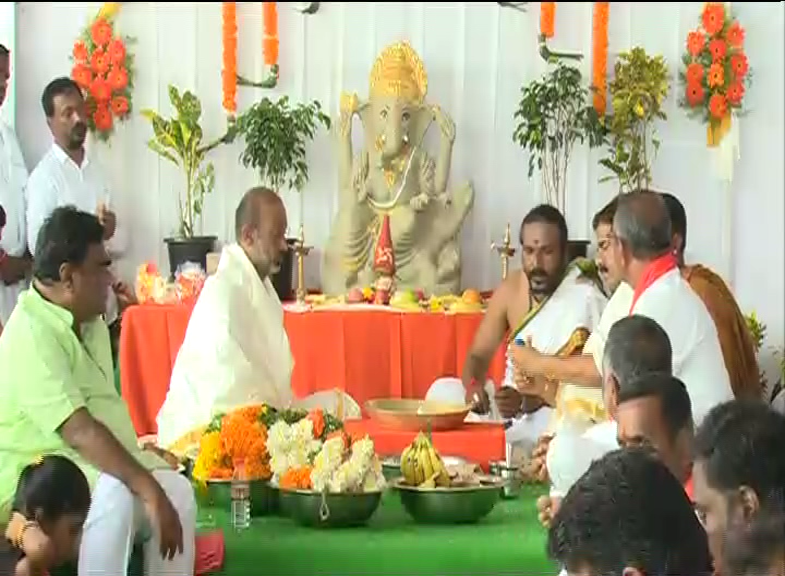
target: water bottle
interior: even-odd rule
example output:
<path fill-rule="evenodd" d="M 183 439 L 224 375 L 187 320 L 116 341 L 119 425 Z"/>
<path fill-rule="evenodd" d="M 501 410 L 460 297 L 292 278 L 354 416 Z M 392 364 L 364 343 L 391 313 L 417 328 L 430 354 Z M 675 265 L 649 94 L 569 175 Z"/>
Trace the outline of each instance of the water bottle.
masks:
<path fill-rule="evenodd" d="M 244 463 L 237 463 L 234 467 L 234 472 L 231 484 L 231 495 L 232 525 L 235 530 L 244 530 L 250 527 L 250 512 L 251 508 L 250 493 L 250 484 L 245 473 L 245 468 Z"/>

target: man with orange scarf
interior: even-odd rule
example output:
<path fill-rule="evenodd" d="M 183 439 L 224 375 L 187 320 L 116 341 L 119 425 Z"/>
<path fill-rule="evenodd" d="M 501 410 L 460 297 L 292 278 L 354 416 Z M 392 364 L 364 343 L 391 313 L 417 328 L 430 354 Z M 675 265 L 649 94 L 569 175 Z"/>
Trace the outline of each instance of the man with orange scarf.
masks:
<path fill-rule="evenodd" d="M 745 319 L 734 297 L 721 277 L 708 268 L 698 264 L 686 265 L 684 259 L 687 234 L 686 212 L 680 201 L 673 194 L 661 193 L 671 219 L 674 253 L 684 278 L 696 294 L 701 298 L 713 320 L 717 330 L 726 368 L 728 372 L 732 389 L 736 398 L 747 399 L 759 399 L 761 395 L 761 382 L 754 344 Z"/>

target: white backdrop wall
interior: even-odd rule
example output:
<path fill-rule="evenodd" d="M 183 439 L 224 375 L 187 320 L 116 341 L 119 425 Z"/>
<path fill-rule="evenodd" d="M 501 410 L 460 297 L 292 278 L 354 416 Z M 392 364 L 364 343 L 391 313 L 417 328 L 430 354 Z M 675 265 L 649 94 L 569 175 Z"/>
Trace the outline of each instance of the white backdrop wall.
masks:
<path fill-rule="evenodd" d="M 11 52 L 11 59 L 12 79 L 6 95 L 6 99 L 0 111 L 0 116 L 13 127 L 15 122 L 15 105 L 14 74 L 16 52 L 15 46 L 16 11 L 14 2 L 0 2 L 0 43 L 7 47 Z"/>
<path fill-rule="evenodd" d="M 538 179 L 527 180 L 525 155 L 510 138 L 521 85 L 543 73 L 544 64 L 536 52 L 540 4 L 532 2 L 526 15 L 491 3 L 428 2 L 322 3 L 317 15 L 303 16 L 280 2 L 279 21 L 281 75 L 277 90 L 239 89 L 239 111 L 266 93 L 272 96 L 287 94 L 296 101 L 316 99 L 335 116 L 342 88 L 367 95 L 367 77 L 376 54 L 388 43 L 406 38 L 420 54 L 429 75 L 429 99 L 451 113 L 458 127 L 452 172 L 453 185 L 471 178 L 476 188 L 476 205 L 463 230 L 464 285 L 489 289 L 499 281 L 499 262 L 489 251 L 490 241 L 500 238 L 508 220 L 515 228 L 527 210 L 542 200 Z M 734 288 L 744 310 L 756 309 L 769 324 L 771 343 L 783 342 L 783 110 L 785 103 L 783 92 L 783 3 L 737 3 L 734 7 L 747 31 L 747 49 L 756 80 L 747 96 L 750 112 L 741 125 L 741 158 L 730 190 L 719 182 L 705 140 L 705 127 L 689 119 L 676 105 L 680 89 L 675 79 L 687 32 L 696 25 L 702 3 L 612 2 L 610 10 L 609 57 L 636 44 L 668 58 L 674 80 L 668 105 L 669 121 L 657 127 L 664 142 L 654 167 L 654 184 L 679 196 L 687 208 L 689 223 L 688 258 L 708 264 L 724 276 Z M 133 102 L 137 111 L 148 106 L 168 114 L 167 84 L 194 90 L 203 101 L 205 133 L 212 138 L 226 125 L 221 105 L 221 3 L 199 3 L 124 3 L 118 23 L 123 33 L 136 38 L 137 79 Z M 119 216 L 130 229 L 131 248 L 122 268 L 129 277 L 140 262 L 151 258 L 167 265 L 162 238 L 172 233 L 177 223 L 176 194 L 182 176 L 144 147 L 150 127 L 137 116 L 119 128 L 110 146 L 97 145 L 98 154 L 111 173 Z M 42 89 L 50 79 L 69 73 L 71 44 L 100 3 L 39 3 L 17 2 L 16 72 L 17 128 L 28 163 L 32 166 L 51 143 L 39 102 Z M 302 194 L 285 193 L 292 233 L 303 221 L 309 243 L 324 246 L 336 205 L 336 173 L 331 137 L 322 133 L 309 148 L 310 182 Z M 568 181 L 567 214 L 572 238 L 589 238 L 591 215 L 614 194 L 614 186 L 597 184 L 603 173 L 596 163 L 601 154 L 582 151 L 574 156 Z M 212 156 L 218 173 L 216 191 L 206 202 L 204 232 L 231 239 L 232 213 L 242 193 L 255 182 L 254 174 L 238 165 L 239 144 L 220 149 Z M 583 52 L 586 77 L 590 67 L 592 2 L 558 3 L 555 47 Z M 261 3 L 238 4 L 240 73 L 261 76 Z M 321 254 L 317 251 L 307 262 L 308 284 L 317 287 Z M 6 32 L 6 3 L 1 4 L 0 40 Z"/>

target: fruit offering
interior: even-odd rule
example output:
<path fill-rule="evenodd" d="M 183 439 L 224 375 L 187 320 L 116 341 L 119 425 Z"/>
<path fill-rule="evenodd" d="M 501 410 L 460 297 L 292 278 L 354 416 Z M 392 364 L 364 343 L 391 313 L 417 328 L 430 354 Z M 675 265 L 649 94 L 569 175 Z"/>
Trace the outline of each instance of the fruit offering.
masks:
<path fill-rule="evenodd" d="M 451 483 L 449 474 L 442 459 L 427 436 L 420 432 L 413 442 L 405 448 L 401 456 L 401 470 L 406 484 L 423 488 L 448 487 Z"/>
<path fill-rule="evenodd" d="M 460 298 L 456 300 L 450 308 L 450 311 L 455 312 L 478 312 L 483 310 L 484 304 L 482 296 L 477 290 L 472 289 L 468 289 L 463 292 Z"/>

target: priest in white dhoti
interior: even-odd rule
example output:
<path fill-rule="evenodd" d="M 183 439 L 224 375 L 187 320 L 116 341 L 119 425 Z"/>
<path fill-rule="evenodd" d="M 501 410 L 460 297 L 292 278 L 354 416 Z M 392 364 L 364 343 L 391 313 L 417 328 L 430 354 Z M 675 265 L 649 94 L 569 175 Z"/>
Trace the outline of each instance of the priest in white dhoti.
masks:
<path fill-rule="evenodd" d="M 0 325 L 4 325 L 10 316 L 20 293 L 27 286 L 32 264 L 32 258 L 27 250 L 25 206 L 25 189 L 28 173 L 15 132 L 5 118 L 0 118 L 0 209 L 4 217 L 0 225 Z M 10 77 L 10 51 L 0 43 L 0 108 L 4 103 Z"/>
<path fill-rule="evenodd" d="M 553 206 L 541 205 L 529 212 L 522 222 L 520 236 L 522 255 L 522 270 L 512 272 L 495 291 L 464 365 L 462 381 L 443 379 L 434 383 L 425 398 L 462 403 L 465 397 L 484 420 L 498 420 L 507 422 L 507 441 L 525 454 L 529 453 L 538 439 L 548 428 L 555 414 L 561 410 L 561 399 L 573 390 L 546 389 L 543 399 L 523 394 L 516 388 L 515 368 L 509 355 L 505 375 L 500 389 L 495 392 L 493 383 L 486 381 L 488 366 L 497 349 L 506 339 L 511 350 L 515 345 L 530 346 L 556 354 L 565 355 L 580 354 L 588 336 L 599 322 L 606 300 L 597 279 L 583 262 L 568 263 L 567 254 L 568 231 L 563 215 Z M 594 391 L 587 391 L 597 397 L 586 402 L 601 411 L 601 395 Z"/>
<path fill-rule="evenodd" d="M 254 188 L 245 194 L 237 209 L 235 219 L 236 242 L 223 248 L 216 273 L 208 278 L 191 315 L 184 340 L 175 362 L 166 399 L 157 416 L 158 444 L 177 454 L 185 453 L 196 444 L 213 417 L 245 405 L 265 403 L 278 409 L 319 406 L 329 410 L 336 394 L 328 393 L 296 401 L 291 388 L 291 377 L 294 363 L 284 325 L 284 310 L 269 277 L 278 271 L 284 254 L 288 249 L 286 240 L 287 218 L 283 202 L 275 192 L 262 188 Z M 347 411 L 357 407 L 350 398 L 346 397 Z"/>

